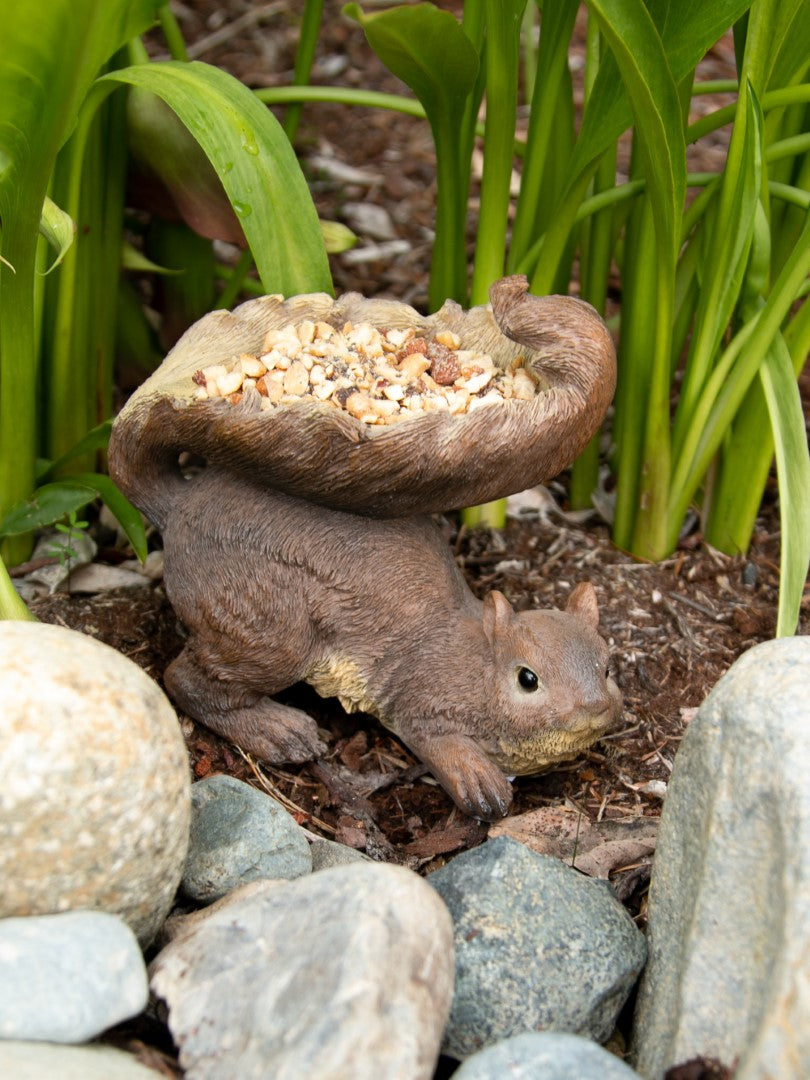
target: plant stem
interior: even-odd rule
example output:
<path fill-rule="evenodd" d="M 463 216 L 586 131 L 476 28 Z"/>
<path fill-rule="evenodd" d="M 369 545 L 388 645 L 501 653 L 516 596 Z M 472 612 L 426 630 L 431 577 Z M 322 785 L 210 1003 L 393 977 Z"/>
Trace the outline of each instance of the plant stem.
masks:
<path fill-rule="evenodd" d="M 314 58 L 323 12 L 324 0 L 306 0 L 304 9 L 294 67 L 293 85 L 300 86 L 308 83 Z M 290 103 L 284 118 L 283 127 L 291 143 L 295 140 L 302 109 L 302 101 Z"/>
<path fill-rule="evenodd" d="M 176 18 L 169 3 L 165 3 L 159 8 L 158 15 L 161 25 L 161 29 L 172 59 L 187 62 L 189 58 L 183 36 Z"/>
<path fill-rule="evenodd" d="M 479 216 L 470 302 L 474 305 L 487 303 L 489 286 L 503 274 L 516 116 L 519 60 L 519 40 L 522 11 L 525 1 L 487 0 L 486 92 L 486 114 L 483 173 Z"/>
<path fill-rule="evenodd" d="M 243 250 L 236 264 L 231 270 L 225 287 L 222 291 L 217 301 L 216 307 L 220 309 L 229 309 L 233 307 L 243 287 L 244 281 L 254 264 L 252 252 L 249 247 Z"/>
<path fill-rule="evenodd" d="M 0 620 L 19 620 L 38 621 L 28 608 L 14 587 L 5 564 L 0 558 Z"/>

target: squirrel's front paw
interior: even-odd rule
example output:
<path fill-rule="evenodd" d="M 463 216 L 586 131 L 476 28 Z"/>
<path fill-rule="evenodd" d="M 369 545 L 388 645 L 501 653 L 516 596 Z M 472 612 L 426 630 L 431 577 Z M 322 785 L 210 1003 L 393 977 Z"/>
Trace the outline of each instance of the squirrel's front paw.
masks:
<path fill-rule="evenodd" d="M 479 761 L 464 761 L 444 785 L 456 804 L 467 814 L 484 821 L 494 821 L 506 816 L 512 804 L 512 789 L 509 780 L 487 759 L 484 768 Z"/>
<path fill-rule="evenodd" d="M 508 779 L 471 738 L 460 735 L 445 735 L 426 740 L 418 745 L 409 742 L 410 747 L 428 766 L 459 808 L 471 816 L 486 821 L 495 821 L 507 815 L 512 802 L 512 788 Z"/>

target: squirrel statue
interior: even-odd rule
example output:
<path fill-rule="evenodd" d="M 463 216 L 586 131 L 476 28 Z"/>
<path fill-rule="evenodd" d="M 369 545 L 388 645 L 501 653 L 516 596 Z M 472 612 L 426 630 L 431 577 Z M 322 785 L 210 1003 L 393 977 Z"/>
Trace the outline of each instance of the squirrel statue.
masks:
<path fill-rule="evenodd" d="M 608 647 L 599 634 L 594 586 L 583 582 L 573 590 L 565 609 L 515 612 L 504 595 L 494 590 L 481 602 L 473 595 L 430 513 L 439 498 L 494 497 L 490 468 L 477 488 L 463 475 L 451 496 L 431 487 L 430 470 L 417 468 L 399 505 L 405 516 L 394 516 L 385 482 L 370 507 L 361 472 L 346 495 L 340 489 L 347 467 L 318 455 L 315 502 L 298 480 L 274 473 L 265 440 L 276 419 L 251 412 L 251 403 L 181 402 L 152 390 L 122 411 L 113 428 L 108 457 L 112 478 L 163 534 L 166 595 L 190 633 L 184 648 L 165 673 L 166 688 L 181 710 L 268 762 L 302 762 L 325 751 L 313 718 L 272 696 L 302 680 L 324 696 L 336 696 L 348 711 L 361 710 L 378 718 L 424 762 L 463 812 L 490 821 L 507 814 L 512 800 L 510 777 L 538 772 L 575 756 L 613 726 L 621 710 L 620 692 L 608 672 Z M 505 442 L 506 493 L 552 477 L 568 464 L 596 431 L 614 391 L 615 357 L 608 332 L 591 307 L 570 297 L 531 297 L 524 277 L 514 276 L 492 286 L 490 307 L 465 312 L 523 350 L 535 381 L 542 423 L 531 423 L 513 446 Z M 443 416 L 429 454 L 440 472 L 450 447 L 453 417 Z M 183 449 L 205 456 L 208 464 L 193 477 L 184 478 L 177 459 Z M 372 456 L 382 436 L 364 439 Z M 422 418 L 403 422 L 402 429 L 426 425 Z M 336 480 L 324 484 L 322 475 L 334 466 Z M 481 436 L 466 451 L 475 460 Z M 364 438 L 351 431 L 352 449 Z M 430 494 L 419 504 L 420 483 Z"/>

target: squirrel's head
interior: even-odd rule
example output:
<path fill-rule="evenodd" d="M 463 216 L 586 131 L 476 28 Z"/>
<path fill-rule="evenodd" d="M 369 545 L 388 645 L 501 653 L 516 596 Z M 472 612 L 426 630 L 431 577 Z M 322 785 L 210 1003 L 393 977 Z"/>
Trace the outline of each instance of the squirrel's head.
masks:
<path fill-rule="evenodd" d="M 495 656 L 496 682 L 489 689 L 491 727 L 479 742 L 484 752 L 508 775 L 535 774 L 577 755 L 613 727 L 621 712 L 621 695 L 609 672 L 609 648 L 598 632 L 598 608 L 595 590 L 590 583 L 582 583 L 573 590 L 564 611 L 551 610 L 516 613 L 504 595 L 494 590 L 486 597 L 483 607 L 483 630 Z"/>

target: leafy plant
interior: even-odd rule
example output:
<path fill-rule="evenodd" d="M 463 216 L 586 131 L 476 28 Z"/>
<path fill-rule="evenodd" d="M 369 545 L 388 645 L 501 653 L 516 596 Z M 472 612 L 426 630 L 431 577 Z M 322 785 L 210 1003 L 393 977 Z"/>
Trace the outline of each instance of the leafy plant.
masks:
<path fill-rule="evenodd" d="M 165 144 L 179 126 L 203 163 L 192 177 L 180 171 L 179 179 L 188 207 L 201 206 L 200 180 L 211 180 L 227 197 L 232 215 L 258 269 L 264 291 L 290 293 L 332 288 L 320 224 L 293 151 L 279 123 L 246 87 L 217 68 L 178 60 L 149 64 L 137 37 L 160 16 L 176 51 L 182 49 L 169 8 L 155 0 L 36 0 L 4 11 L 4 63 L 0 71 L 0 529 L 5 558 L 19 562 L 30 550 L 30 529 L 58 520 L 100 495 L 117 514 L 139 554 L 145 550 L 142 519 L 102 473 L 92 471 L 109 427 L 97 426 L 112 415 L 112 363 L 116 338 L 129 139 L 124 88 L 131 88 L 146 119 L 139 128 L 140 146 L 161 161 L 177 192 L 177 171 L 188 158 Z M 0 614 L 20 608 L 3 587 Z M 164 107 L 172 121 L 161 126 L 155 114 Z M 58 253 L 48 269 L 48 242 Z"/>
<path fill-rule="evenodd" d="M 774 451 L 779 481 L 783 549 L 778 634 L 793 632 L 810 554 L 810 465 L 796 380 L 810 347 L 810 313 L 804 299 L 810 267 L 810 138 L 807 134 L 810 54 L 809 0 L 722 0 L 710 5 L 691 0 L 588 0 L 588 41 L 584 111 L 578 131 L 567 55 L 579 3 L 573 0 L 541 5 L 539 45 L 530 65 L 533 86 L 528 134 L 516 148 L 522 159 L 521 182 L 508 244 L 509 185 L 513 156 L 525 2 L 466 0 L 461 22 L 428 2 L 366 14 L 356 2 L 343 9 L 360 23 L 373 50 L 415 93 L 433 132 L 437 161 L 436 238 L 431 266 L 430 307 L 450 296 L 462 303 L 484 303 L 489 284 L 504 271 L 528 273 L 535 294 L 567 290 L 574 257 L 578 258 L 580 293 L 604 311 L 611 265 L 620 273 L 619 374 L 610 459 L 616 482 L 614 539 L 644 558 L 661 559 L 675 547 L 690 506 L 699 509 L 706 539 L 725 552 L 744 551 L 748 545 Z M 481 100 L 486 107 L 479 221 L 470 283 L 465 254 L 471 155 Z M 696 66 L 716 40 L 734 26 L 739 80 L 719 86 L 696 84 Z M 725 167 L 718 173 L 688 174 L 687 146 L 726 123 L 733 125 Z M 594 446 L 573 469 L 572 494 L 581 505 L 597 486 L 598 457 Z M 691 97 L 715 90 L 737 93 L 736 104 L 688 124 Z M 617 141 L 628 128 L 633 132 L 630 180 L 616 179 Z M 329 97 L 328 87 L 293 91 L 298 101 Z M 372 95 L 341 90 L 333 99 L 372 104 Z M 402 97 L 375 103 L 415 111 L 412 100 Z M 265 100 L 281 100 L 277 92 L 264 92 Z"/>

